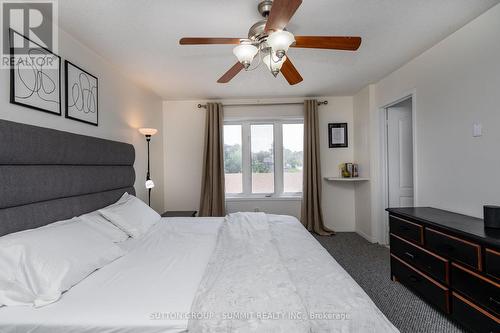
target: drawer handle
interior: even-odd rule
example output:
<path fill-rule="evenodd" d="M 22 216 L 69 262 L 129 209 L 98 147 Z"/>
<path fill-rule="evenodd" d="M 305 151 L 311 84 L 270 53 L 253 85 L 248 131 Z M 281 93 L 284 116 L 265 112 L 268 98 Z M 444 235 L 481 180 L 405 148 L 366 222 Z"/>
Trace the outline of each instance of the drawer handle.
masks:
<path fill-rule="evenodd" d="M 405 225 L 400 225 L 399 228 L 401 231 L 411 231 L 411 228 Z"/>
<path fill-rule="evenodd" d="M 408 252 L 405 252 L 405 255 L 412 259 L 416 258 L 415 257 L 414 255 Z"/>
<path fill-rule="evenodd" d="M 494 303 L 498 306 L 500 306 L 500 301 L 499 301 L 492 297 L 490 297 L 489 300 L 490 302 Z"/>
<path fill-rule="evenodd" d="M 413 275 L 412 274 L 409 278 L 410 281 L 413 282 L 419 282 L 420 280 L 419 278 Z"/>

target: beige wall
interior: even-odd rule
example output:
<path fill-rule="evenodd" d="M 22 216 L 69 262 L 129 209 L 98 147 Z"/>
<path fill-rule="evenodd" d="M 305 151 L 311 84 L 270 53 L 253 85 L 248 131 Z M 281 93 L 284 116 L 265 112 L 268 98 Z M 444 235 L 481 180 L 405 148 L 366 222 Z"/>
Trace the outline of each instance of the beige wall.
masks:
<path fill-rule="evenodd" d="M 88 71 L 99 78 L 99 126 L 97 127 L 35 110 L 15 105 L 9 103 L 9 71 L 4 69 L 0 70 L 0 118 L 8 120 L 98 137 L 131 143 L 136 147 L 136 158 L 135 167 L 137 179 L 135 185 L 138 197 L 146 201 L 147 195 L 144 185 L 147 164 L 146 159 L 146 145 L 144 137 L 137 132 L 137 128 L 148 126 L 159 128 L 159 134 L 152 139 L 152 174 L 157 186 L 153 191 L 152 206 L 161 213 L 163 209 L 163 153 L 162 102 L 160 98 L 147 90 L 141 88 L 132 83 L 97 54 L 84 46 L 63 31 L 59 31 L 59 54 L 62 60 L 66 59 Z M 64 115 L 64 93 L 62 93 L 63 113 Z M 62 75 L 62 92 L 64 85 L 64 75 Z"/>
<path fill-rule="evenodd" d="M 167 209 L 175 210 L 182 209 L 197 209 L 199 204 L 203 147 L 204 111 L 195 107 L 199 103 L 203 104 L 207 101 L 164 101 L 165 159 L 165 205 Z M 329 105 L 320 107 L 321 148 L 323 176 L 338 175 L 338 165 L 343 162 L 352 161 L 353 155 L 353 101 L 352 97 L 320 97 L 319 100 L 329 100 Z M 334 184 L 323 181 L 323 200 L 325 223 L 330 227 L 338 231 L 354 231 L 354 184 Z M 252 211 L 256 209 L 271 213 L 300 216 L 300 200 L 246 200 L 244 201 L 228 201 L 227 206 L 228 212 L 241 211 Z M 261 107 L 227 108 L 225 113 L 234 119 L 248 117 L 294 117 L 302 115 L 302 106 L 297 106 L 265 108 Z M 351 146 L 345 149 L 328 149 L 328 122 L 348 122 Z M 304 98 L 292 99 L 263 99 L 256 101 L 261 103 L 270 102 L 302 102 Z M 255 100 L 227 100 L 223 103 L 235 103 L 256 102 Z"/>
<path fill-rule="evenodd" d="M 369 178 L 371 177 L 370 151 L 370 87 L 367 87 L 353 97 L 353 115 L 355 132 L 354 141 L 354 159 L 359 166 L 360 177 Z M 366 182 L 360 182 L 356 184 L 355 193 L 355 226 L 356 232 L 372 242 L 373 240 L 371 221 L 371 180 Z"/>

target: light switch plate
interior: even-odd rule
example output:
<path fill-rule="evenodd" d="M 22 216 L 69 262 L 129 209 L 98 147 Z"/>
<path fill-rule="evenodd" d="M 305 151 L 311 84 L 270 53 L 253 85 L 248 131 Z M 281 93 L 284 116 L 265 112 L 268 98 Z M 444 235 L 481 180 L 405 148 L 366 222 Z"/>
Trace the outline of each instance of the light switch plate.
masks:
<path fill-rule="evenodd" d="M 481 137 L 482 135 L 482 124 L 477 122 L 473 124 L 473 137 Z"/>

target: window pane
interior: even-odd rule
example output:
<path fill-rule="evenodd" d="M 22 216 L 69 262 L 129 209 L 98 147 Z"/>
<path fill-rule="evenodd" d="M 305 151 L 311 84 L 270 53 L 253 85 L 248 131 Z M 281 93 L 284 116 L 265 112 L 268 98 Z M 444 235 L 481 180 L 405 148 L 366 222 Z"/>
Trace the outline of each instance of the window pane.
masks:
<path fill-rule="evenodd" d="M 303 124 L 283 124 L 283 147 L 284 161 L 283 159 L 284 175 L 283 179 L 284 183 L 284 193 L 291 193 L 302 192 L 303 160 Z"/>
<path fill-rule="evenodd" d="M 251 125 L 251 135 L 252 179 L 252 193 L 274 193 L 274 126 L 271 124 L 259 125 Z"/>
<path fill-rule="evenodd" d="M 242 169 L 242 125 L 224 125 L 224 159 L 225 181 L 225 192 L 235 194 L 243 192 Z"/>

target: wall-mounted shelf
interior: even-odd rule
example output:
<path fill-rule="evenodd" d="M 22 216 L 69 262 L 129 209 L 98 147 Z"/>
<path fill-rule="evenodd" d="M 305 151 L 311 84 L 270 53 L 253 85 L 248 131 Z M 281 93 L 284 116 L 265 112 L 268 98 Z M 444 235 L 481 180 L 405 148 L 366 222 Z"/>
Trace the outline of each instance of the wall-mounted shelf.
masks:
<path fill-rule="evenodd" d="M 368 181 L 371 179 L 367 178 L 360 178 L 362 177 L 350 178 L 332 177 L 324 177 L 325 180 L 330 181 L 349 182 L 357 182 Z"/>

